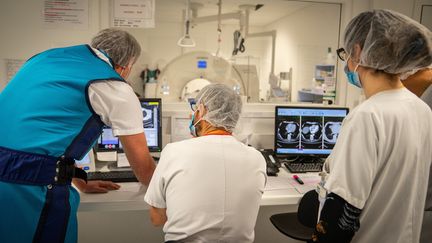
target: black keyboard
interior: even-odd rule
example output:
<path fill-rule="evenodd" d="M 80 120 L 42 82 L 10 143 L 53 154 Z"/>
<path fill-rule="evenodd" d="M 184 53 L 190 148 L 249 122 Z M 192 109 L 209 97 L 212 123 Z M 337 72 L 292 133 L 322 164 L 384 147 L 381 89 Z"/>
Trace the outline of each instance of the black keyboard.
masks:
<path fill-rule="evenodd" d="M 285 162 L 284 164 L 287 169 L 292 173 L 296 173 L 315 172 L 320 172 L 322 171 L 323 163 L 321 162 L 304 162 L 300 163 L 294 162 Z"/>
<path fill-rule="evenodd" d="M 132 170 L 127 170 L 125 171 L 119 171 L 99 172 L 88 172 L 87 175 L 88 180 L 104 180 L 116 182 L 138 182 L 138 180 Z"/>

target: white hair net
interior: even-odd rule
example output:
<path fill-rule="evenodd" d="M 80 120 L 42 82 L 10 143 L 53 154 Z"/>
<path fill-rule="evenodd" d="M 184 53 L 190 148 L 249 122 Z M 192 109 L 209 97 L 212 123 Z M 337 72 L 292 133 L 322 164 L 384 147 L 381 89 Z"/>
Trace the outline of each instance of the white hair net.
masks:
<path fill-rule="evenodd" d="M 233 131 L 239 119 L 242 108 L 242 102 L 240 96 L 236 94 L 234 90 L 225 85 L 221 84 L 211 84 L 206 86 L 197 94 L 196 99 L 196 105 L 203 104 L 207 110 L 207 113 L 201 118 L 209 122 L 212 126 L 223 128 L 231 133 Z"/>
<path fill-rule="evenodd" d="M 100 31 L 91 41 L 91 47 L 99 49 L 105 51 L 115 64 L 119 65 L 124 67 L 128 65 L 130 61 L 135 60 L 138 58 L 141 52 L 141 48 L 138 42 L 132 35 L 125 31 L 118 29 L 113 28 L 109 28 Z"/>
<path fill-rule="evenodd" d="M 390 74 L 402 74 L 414 70 L 422 69 L 429 66 L 432 62 L 432 34 L 427 28 L 406 16 L 390 10 L 372 10 L 360 14 L 350 21 L 345 31 L 344 42 L 345 51 L 352 57 L 354 54 L 354 47 L 357 43 L 361 48 L 359 64 L 363 66 L 386 72 Z"/>

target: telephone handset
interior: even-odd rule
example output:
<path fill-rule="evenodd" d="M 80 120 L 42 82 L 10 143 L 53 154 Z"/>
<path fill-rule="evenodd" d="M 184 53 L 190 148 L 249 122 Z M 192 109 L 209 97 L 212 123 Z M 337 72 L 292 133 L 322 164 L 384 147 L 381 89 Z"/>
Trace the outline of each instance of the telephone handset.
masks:
<path fill-rule="evenodd" d="M 266 161 L 267 169 L 266 167 L 266 172 L 268 176 L 277 176 L 278 171 L 279 173 L 278 163 L 274 157 L 273 154 L 273 150 L 269 149 L 262 149 L 260 151 L 265 159 Z"/>

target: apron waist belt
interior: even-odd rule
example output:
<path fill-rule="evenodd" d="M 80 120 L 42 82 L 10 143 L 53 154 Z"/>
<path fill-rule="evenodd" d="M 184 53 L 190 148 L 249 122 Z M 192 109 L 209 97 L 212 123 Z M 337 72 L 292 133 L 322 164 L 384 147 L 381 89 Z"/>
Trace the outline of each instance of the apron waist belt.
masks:
<path fill-rule="evenodd" d="M 82 179 L 87 180 L 86 173 L 80 169 L 75 167 L 75 163 L 73 159 L 67 159 L 63 156 L 59 158 L 50 156 L 14 150 L 0 146 L 0 181 L 22 184 L 33 185 L 64 184 L 70 184 L 73 177 L 77 177 Z"/>

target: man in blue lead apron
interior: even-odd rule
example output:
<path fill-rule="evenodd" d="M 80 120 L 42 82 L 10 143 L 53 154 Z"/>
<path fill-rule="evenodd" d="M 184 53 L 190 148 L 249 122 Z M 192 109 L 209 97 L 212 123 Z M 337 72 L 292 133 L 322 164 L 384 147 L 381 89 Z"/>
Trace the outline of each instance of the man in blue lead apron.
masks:
<path fill-rule="evenodd" d="M 71 181 L 83 192 L 103 192 L 119 188 L 115 183 L 97 181 L 93 182 L 85 182 L 85 173 L 75 167 L 75 160 L 80 159 L 88 152 L 101 132 L 103 124 L 111 127 L 115 136 L 119 137 L 132 168 L 140 181 L 148 185 L 155 167 L 154 162 L 148 151 L 142 123 L 142 114 L 139 102 L 131 87 L 125 81 L 142 50 L 135 38 L 125 31 L 114 29 L 104 29 L 93 38 L 91 45 L 81 45 L 47 50 L 34 56 L 28 60 L 0 94 L 0 242 L 11 243 L 42 242 L 77 242 L 77 224 L 76 213 L 79 202 L 79 194 L 71 185 Z"/>

